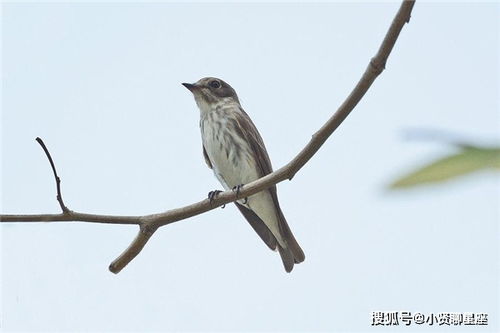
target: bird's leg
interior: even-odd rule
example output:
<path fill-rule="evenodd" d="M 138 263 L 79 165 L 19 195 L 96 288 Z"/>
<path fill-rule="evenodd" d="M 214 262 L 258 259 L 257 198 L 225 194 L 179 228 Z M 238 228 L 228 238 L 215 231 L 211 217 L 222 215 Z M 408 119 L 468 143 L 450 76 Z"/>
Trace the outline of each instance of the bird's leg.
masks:
<path fill-rule="evenodd" d="M 233 192 L 236 192 L 236 196 L 238 199 L 239 193 L 241 189 L 244 185 L 245 184 L 241 184 L 234 186 L 232 189 Z M 248 202 L 248 198 L 246 197 L 245 196 L 243 204 L 246 204 Z"/>
<path fill-rule="evenodd" d="M 218 195 L 218 194 L 222 192 L 223 191 L 217 190 L 213 190 L 208 193 L 208 198 L 211 204 L 212 202 Z M 224 205 L 220 208 L 225 208 L 225 203 Z"/>

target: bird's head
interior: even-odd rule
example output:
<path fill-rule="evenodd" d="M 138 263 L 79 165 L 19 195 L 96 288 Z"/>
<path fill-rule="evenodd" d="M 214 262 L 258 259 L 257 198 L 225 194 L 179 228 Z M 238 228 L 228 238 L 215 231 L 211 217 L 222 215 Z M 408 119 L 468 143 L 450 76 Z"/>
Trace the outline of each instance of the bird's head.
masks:
<path fill-rule="evenodd" d="M 239 103 L 238 97 L 234 89 L 228 84 L 224 81 L 220 79 L 212 77 L 207 77 L 201 79 L 194 84 L 188 83 L 181 83 L 192 92 L 199 107 L 202 109 L 205 107 L 211 107 L 215 105 L 220 102 L 225 102 L 223 101 L 231 102 L 233 101 Z"/>

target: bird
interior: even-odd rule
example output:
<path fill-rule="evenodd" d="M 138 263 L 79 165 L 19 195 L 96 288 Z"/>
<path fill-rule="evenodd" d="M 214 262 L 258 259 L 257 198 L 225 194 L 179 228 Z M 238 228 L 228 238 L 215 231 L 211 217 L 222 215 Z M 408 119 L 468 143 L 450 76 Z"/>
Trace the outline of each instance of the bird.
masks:
<path fill-rule="evenodd" d="M 200 124 L 203 154 L 206 163 L 225 190 L 233 189 L 238 194 L 242 186 L 266 175 L 273 171 L 270 159 L 261 136 L 251 119 L 241 106 L 237 93 L 229 84 L 222 80 L 214 77 L 205 77 L 194 83 L 182 83 L 193 95 L 200 112 Z M 236 206 L 255 231 L 270 249 L 279 252 L 286 272 L 291 272 L 295 264 L 305 261 L 305 255 L 294 236 L 280 207 L 276 186 L 274 185 L 267 189 L 245 198 L 235 201 Z M 211 191 L 208 198 L 211 200 L 221 191 Z"/>

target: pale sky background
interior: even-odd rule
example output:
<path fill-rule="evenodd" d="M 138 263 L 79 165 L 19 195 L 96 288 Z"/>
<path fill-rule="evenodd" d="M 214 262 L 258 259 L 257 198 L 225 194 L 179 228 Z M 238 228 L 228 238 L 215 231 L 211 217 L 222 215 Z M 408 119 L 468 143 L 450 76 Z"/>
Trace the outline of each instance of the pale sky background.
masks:
<path fill-rule="evenodd" d="M 406 141 L 403 134 L 409 129 L 439 129 L 476 142 L 492 144 L 500 141 L 499 92 L 499 3 L 416 3 L 410 24 L 405 26 L 384 72 L 350 116 L 294 179 L 278 185 L 281 205 L 295 235 L 306 254 L 306 261 L 286 275 L 278 254 L 270 252 L 233 205 L 168 226 L 157 232 L 140 255 L 117 276 L 106 269 L 136 235 L 137 227 L 80 223 L 1 224 L 1 298 L 0 331 L 315 331 L 383 332 L 390 329 L 371 326 L 370 311 L 487 312 L 489 327 L 398 326 L 389 331 L 489 331 L 499 331 L 499 178 L 487 171 L 447 184 L 394 193 L 384 189 L 395 177 L 454 150 L 445 144 L 431 141 Z M 232 85 L 263 136 L 275 169 L 289 162 L 350 92 L 376 51 L 400 3 L 279 3 L 275 4 L 183 3 L 3 3 L 2 7 L 2 154 L 1 213 L 58 213 L 53 176 L 45 156 L 34 139 L 42 136 L 52 153 L 62 179 L 63 195 L 69 208 L 81 212 L 126 215 L 149 214 L 200 201 L 210 190 L 221 188 L 203 160 L 198 122 L 199 113 L 191 93 L 179 84 L 208 76 L 221 77 Z"/>

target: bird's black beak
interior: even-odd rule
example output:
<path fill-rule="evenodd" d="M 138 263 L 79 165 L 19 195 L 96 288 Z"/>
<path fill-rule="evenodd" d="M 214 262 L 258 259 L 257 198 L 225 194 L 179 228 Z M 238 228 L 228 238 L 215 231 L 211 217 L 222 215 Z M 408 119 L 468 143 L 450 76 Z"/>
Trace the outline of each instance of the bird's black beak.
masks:
<path fill-rule="evenodd" d="M 194 84 L 188 83 L 182 83 L 182 85 L 186 87 L 186 88 L 192 92 L 198 88 L 199 87 Z"/>

